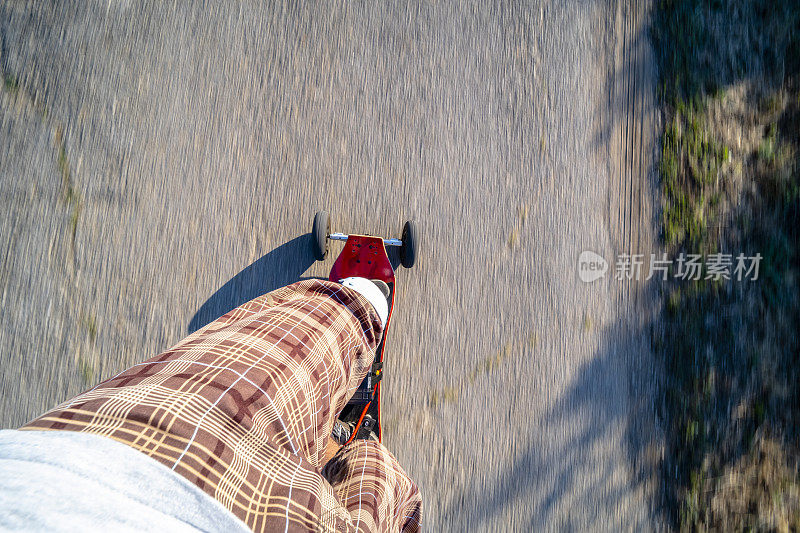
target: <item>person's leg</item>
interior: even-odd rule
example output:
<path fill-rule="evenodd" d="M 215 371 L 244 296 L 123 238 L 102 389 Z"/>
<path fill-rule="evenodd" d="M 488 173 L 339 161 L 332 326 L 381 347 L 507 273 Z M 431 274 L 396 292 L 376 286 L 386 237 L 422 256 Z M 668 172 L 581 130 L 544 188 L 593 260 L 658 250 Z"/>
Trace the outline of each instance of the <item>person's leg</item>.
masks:
<path fill-rule="evenodd" d="M 331 484 L 339 500 L 349 513 L 356 528 L 365 531 L 402 531 L 408 533 L 419 531 L 421 520 L 421 496 L 417 487 L 410 479 L 391 453 L 380 443 L 373 441 L 356 440 L 341 448 L 321 473 Z"/>
<path fill-rule="evenodd" d="M 349 514 L 336 506 L 332 490 L 318 474 L 335 415 L 340 411 L 370 368 L 382 328 L 379 317 L 363 295 L 334 283 L 308 279 L 248 302 L 194 333 L 163 354 L 135 366 L 58 407 L 20 429 L 33 430 L 71 430 L 98 434 L 126 443 L 173 469 L 219 500 L 255 530 L 283 526 L 281 520 L 316 527 L 350 521 Z"/>
<path fill-rule="evenodd" d="M 176 469 L 187 454 L 203 457 L 208 453 L 195 448 L 209 446 L 239 445 L 241 439 L 266 439 L 320 467 L 334 415 L 341 410 L 369 369 L 382 328 L 376 313 L 361 295 L 334 283 L 309 280 L 277 290 L 242 305 L 184 339 L 170 350 L 131 368 L 63 404 L 26 425 L 24 429 L 64 429 L 100 433 L 139 447 Z"/>

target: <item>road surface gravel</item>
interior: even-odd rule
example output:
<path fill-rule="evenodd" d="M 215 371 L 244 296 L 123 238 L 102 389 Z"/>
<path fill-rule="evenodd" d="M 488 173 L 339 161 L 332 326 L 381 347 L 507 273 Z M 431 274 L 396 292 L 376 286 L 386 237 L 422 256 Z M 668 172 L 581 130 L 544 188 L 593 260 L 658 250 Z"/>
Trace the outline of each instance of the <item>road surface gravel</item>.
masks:
<path fill-rule="evenodd" d="M 100 380 L 161 351 L 238 303 L 303 277 L 325 276 L 334 258 L 314 264 L 308 234 L 314 212 L 326 208 L 333 216 L 333 230 L 398 236 L 404 219 L 416 220 L 422 237 L 418 266 L 399 272 L 397 301 L 386 354 L 384 393 L 385 441 L 423 491 L 428 531 L 639 530 L 660 527 L 656 463 L 661 451 L 657 415 L 657 365 L 649 349 L 654 289 L 643 283 L 615 281 L 612 272 L 590 285 L 579 281 L 576 261 L 582 249 L 595 251 L 612 263 L 618 252 L 650 253 L 654 245 L 653 108 L 654 76 L 647 35 L 647 4 L 621 1 L 503 2 L 493 6 L 445 2 L 322 2 L 318 3 L 133 0 L 38 2 L 6 0 L 0 4 L 0 59 L 4 80 L 0 103 L 0 338 L 1 427 L 15 427 Z"/>

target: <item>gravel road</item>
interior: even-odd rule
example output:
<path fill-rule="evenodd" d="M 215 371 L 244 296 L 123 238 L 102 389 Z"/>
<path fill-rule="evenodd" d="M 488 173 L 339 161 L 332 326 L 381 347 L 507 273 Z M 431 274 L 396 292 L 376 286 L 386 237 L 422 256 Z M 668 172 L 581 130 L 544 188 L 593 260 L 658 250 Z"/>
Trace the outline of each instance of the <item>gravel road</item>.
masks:
<path fill-rule="evenodd" d="M 384 381 L 386 442 L 423 490 L 426 527 L 431 531 L 638 530 L 659 527 L 656 466 L 661 451 L 655 403 L 658 368 L 648 348 L 654 292 L 648 285 L 605 278 L 588 285 L 578 280 L 577 256 L 590 249 L 611 261 L 619 252 L 649 253 L 653 247 L 653 186 L 654 78 L 643 3 L 592 0 L 475 6 L 463 3 L 309 3 L 135 0 L 32 2 L 8 0 L 0 3 L 0 62 L 5 80 L 0 100 L 0 362 L 0 426 L 13 428 L 99 380 L 160 351 L 242 301 L 304 277 L 325 276 L 334 259 L 313 263 L 308 233 L 315 210 L 331 211 L 334 230 L 398 236 L 404 219 L 417 221 L 422 239 L 418 267 L 400 271 Z"/>

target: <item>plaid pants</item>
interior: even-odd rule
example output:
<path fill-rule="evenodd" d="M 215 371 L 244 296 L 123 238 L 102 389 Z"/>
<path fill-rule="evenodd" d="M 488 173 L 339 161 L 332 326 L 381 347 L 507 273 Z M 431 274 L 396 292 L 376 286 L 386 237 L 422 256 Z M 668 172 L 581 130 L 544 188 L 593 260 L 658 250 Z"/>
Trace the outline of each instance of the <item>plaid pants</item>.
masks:
<path fill-rule="evenodd" d="M 387 449 L 377 442 L 355 441 L 344 447 L 325 465 L 321 464 L 334 419 L 369 371 L 382 330 L 378 315 L 364 297 L 350 289 L 328 281 L 304 280 L 248 302 L 194 333 L 164 353 L 136 365 L 59 406 L 21 428 L 28 430 L 61 430 L 87 432 L 120 441 L 164 464 L 215 498 L 255 531 L 419 531 L 422 499 L 418 489 Z"/>

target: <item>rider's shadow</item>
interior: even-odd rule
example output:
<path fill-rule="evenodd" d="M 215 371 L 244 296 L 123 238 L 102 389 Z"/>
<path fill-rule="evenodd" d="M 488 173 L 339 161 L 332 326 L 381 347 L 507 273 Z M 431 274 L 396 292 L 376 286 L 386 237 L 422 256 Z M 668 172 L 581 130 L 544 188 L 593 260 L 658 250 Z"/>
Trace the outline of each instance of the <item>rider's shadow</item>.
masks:
<path fill-rule="evenodd" d="M 302 275 L 314 262 L 310 234 L 305 234 L 291 240 L 276 248 L 245 268 L 216 291 L 197 311 L 188 325 L 188 332 L 192 333 L 231 310 L 257 297 L 276 289 L 300 280 Z"/>

